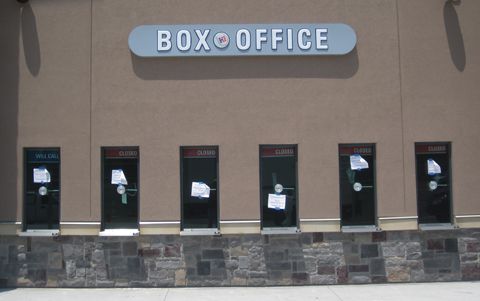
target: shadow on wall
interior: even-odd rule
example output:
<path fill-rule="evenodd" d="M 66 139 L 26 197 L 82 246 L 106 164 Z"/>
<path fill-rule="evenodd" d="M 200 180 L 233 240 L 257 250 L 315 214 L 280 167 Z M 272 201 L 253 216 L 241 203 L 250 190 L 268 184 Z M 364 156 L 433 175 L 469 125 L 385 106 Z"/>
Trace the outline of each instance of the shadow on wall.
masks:
<path fill-rule="evenodd" d="M 460 26 L 458 16 L 455 9 L 454 5 L 461 5 L 461 0 L 450 0 L 445 3 L 444 8 L 444 20 L 450 53 L 452 61 L 457 69 L 461 72 L 463 72 L 465 68 L 466 62 L 466 57 L 464 45 L 463 37 Z"/>
<path fill-rule="evenodd" d="M 358 71 L 359 63 L 357 50 L 356 48 L 348 54 L 341 56 L 323 56 L 255 57 L 192 57 L 170 58 L 144 58 L 131 54 L 133 70 L 138 77 L 145 80 L 187 80 L 210 79 L 233 79 L 256 78 L 333 78 L 344 79 L 352 77 Z"/>
<path fill-rule="evenodd" d="M 19 56 L 19 45 L 21 14 L 21 5 L 15 1 L 0 1 L 0 40 L 2 43 L 0 49 L 0 137 L 1 144 L 0 151 L 0 165 L 2 169 L 0 173 L 0 183 L 4 189 L 0 198 L 0 221 L 8 222 L 12 222 L 16 221 L 17 211 L 17 200 L 19 199 L 17 195 L 17 152 L 18 118 Z"/>
<path fill-rule="evenodd" d="M 40 54 L 40 49 L 37 30 L 36 23 L 36 19 L 31 7 L 29 3 L 23 5 L 21 12 L 21 19 L 22 37 L 23 47 L 25 58 L 26 64 L 30 72 L 33 76 L 37 76 L 40 70 L 41 63 Z"/>

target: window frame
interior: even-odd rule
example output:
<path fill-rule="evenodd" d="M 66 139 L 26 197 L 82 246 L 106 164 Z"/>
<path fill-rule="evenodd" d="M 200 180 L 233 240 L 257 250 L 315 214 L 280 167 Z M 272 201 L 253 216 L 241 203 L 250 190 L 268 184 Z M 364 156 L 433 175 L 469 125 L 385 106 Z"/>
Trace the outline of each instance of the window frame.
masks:
<path fill-rule="evenodd" d="M 183 145 L 179 147 L 180 175 L 180 231 L 197 229 L 220 230 L 220 184 L 219 161 L 219 145 Z M 216 196 L 217 194 L 216 207 L 217 217 L 216 221 L 217 227 L 213 228 L 184 228 L 184 193 L 185 193 L 183 188 L 184 184 L 184 165 L 183 158 L 184 160 L 183 151 L 186 149 L 193 149 L 195 148 L 202 148 L 215 149 L 216 155 L 216 167 L 217 185 Z"/>
<path fill-rule="evenodd" d="M 131 228 L 138 230 L 140 226 L 140 181 L 141 183 L 140 174 L 140 146 L 101 146 L 100 151 L 101 162 L 100 166 L 101 172 L 101 179 L 100 177 L 101 185 L 101 198 L 100 196 L 101 204 L 101 220 L 100 225 L 101 223 L 100 231 L 111 230 L 116 230 L 116 228 L 105 228 L 105 199 L 104 201 L 105 195 L 104 179 L 105 173 L 104 175 L 105 163 L 105 151 L 108 149 L 114 149 L 116 148 L 137 150 L 137 209 L 136 228 Z"/>
<path fill-rule="evenodd" d="M 259 147 L 259 194 L 260 218 L 260 228 L 262 232 L 266 229 L 279 229 L 277 230 L 295 228 L 297 233 L 300 229 L 299 210 L 300 206 L 299 197 L 299 192 L 298 169 L 298 144 L 260 144 Z M 296 203 L 295 224 L 293 227 L 264 227 L 263 204 L 263 185 L 262 176 L 263 172 L 262 163 L 262 149 L 263 147 L 276 148 L 274 147 L 285 148 L 289 148 L 293 147 L 295 150 L 295 156 L 294 154 L 295 162 L 295 199 Z"/>
<path fill-rule="evenodd" d="M 24 232 L 30 230 L 38 230 L 36 229 L 28 229 L 27 224 L 27 178 L 27 153 L 30 151 L 54 151 L 52 150 L 58 151 L 59 156 L 58 169 L 58 183 L 59 189 L 58 196 L 59 194 L 58 215 L 58 228 L 52 229 L 37 229 L 40 230 L 60 230 L 62 203 L 62 197 L 61 168 L 62 168 L 61 163 L 62 160 L 61 147 L 23 147 L 23 174 L 22 197 L 22 231 Z"/>
<path fill-rule="evenodd" d="M 338 143 L 338 165 L 339 189 L 340 225 L 341 229 L 346 228 L 368 228 L 374 226 L 376 230 L 378 226 L 378 211 L 377 188 L 377 152 L 377 148 L 376 143 L 369 142 L 371 143 Z M 342 147 L 371 147 L 374 166 L 373 175 L 373 224 L 369 225 L 344 225 L 344 219 L 342 211 L 342 190 L 341 179 L 342 179 L 340 167 L 340 151 Z"/>
<path fill-rule="evenodd" d="M 414 145 L 415 174 L 415 182 L 416 204 L 418 225 L 443 225 L 447 224 L 452 225 L 454 220 L 453 193 L 452 178 L 453 178 L 452 169 L 452 143 L 449 141 L 433 141 L 431 142 L 415 142 Z M 420 223 L 419 193 L 418 188 L 419 190 L 419 180 L 417 176 L 418 162 L 417 158 L 417 154 L 416 147 L 422 145 L 445 145 L 447 148 L 448 170 L 449 174 L 448 184 L 449 192 L 449 210 L 450 208 L 449 217 L 449 222 L 445 223 Z"/>

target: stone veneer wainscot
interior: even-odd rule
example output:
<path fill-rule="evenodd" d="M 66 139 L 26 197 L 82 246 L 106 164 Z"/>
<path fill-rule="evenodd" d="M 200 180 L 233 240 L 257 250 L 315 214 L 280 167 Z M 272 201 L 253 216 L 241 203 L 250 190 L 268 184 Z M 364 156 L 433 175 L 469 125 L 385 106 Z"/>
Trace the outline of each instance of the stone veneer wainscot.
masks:
<path fill-rule="evenodd" d="M 368 233 L 306 233 L 290 235 L 226 235 L 217 237 L 164 235 L 128 237 L 63 236 L 52 238 L 0 236 L 0 287 L 146 287 L 304 285 L 331 284 L 405 282 L 480 280 L 480 229 L 458 229 L 440 231 L 395 231 Z"/>

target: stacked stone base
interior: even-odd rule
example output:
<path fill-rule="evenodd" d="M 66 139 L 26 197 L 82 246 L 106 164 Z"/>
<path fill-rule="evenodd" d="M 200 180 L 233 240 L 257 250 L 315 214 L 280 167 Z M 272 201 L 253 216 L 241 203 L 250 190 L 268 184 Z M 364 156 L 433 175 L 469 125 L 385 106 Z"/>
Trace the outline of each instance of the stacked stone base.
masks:
<path fill-rule="evenodd" d="M 305 233 L 293 235 L 226 235 L 218 237 L 202 236 L 183 237 L 171 235 L 159 236 L 119 237 L 67 236 L 51 238 L 0 236 L 0 287 L 150 287 L 304 285 L 370 283 L 480 280 L 480 229 L 458 229 L 442 231 L 401 231 L 366 233 Z"/>

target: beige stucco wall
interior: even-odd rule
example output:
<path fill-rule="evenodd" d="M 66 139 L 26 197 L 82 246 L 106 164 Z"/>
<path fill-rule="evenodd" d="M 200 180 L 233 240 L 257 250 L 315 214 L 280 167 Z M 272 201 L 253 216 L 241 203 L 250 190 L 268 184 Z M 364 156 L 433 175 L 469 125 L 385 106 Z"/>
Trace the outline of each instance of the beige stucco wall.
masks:
<path fill-rule="evenodd" d="M 480 89 L 478 84 L 480 76 L 480 35 L 478 31 L 480 8 L 480 1 L 463 1 L 458 5 L 444 5 L 445 1 L 418 1 L 408 0 L 399 2 L 402 74 L 403 109 L 404 115 L 406 191 L 407 200 L 416 200 L 413 141 L 452 141 L 452 158 L 453 202 L 455 215 L 480 213 L 480 197 L 478 191 L 480 175 L 477 171 L 480 167 L 476 154 L 480 148 L 480 118 Z M 460 31 L 461 35 L 455 34 Z"/>
<path fill-rule="evenodd" d="M 299 144 L 299 218 L 304 219 L 332 219 L 339 218 L 338 143 L 376 142 L 378 216 L 416 216 L 416 199 L 413 142 L 418 141 L 451 141 L 453 152 L 453 197 L 455 214 L 480 214 L 480 204 L 475 183 L 480 182 L 476 152 L 480 143 L 476 137 L 480 127 L 477 115 L 480 111 L 478 82 L 480 41 L 478 32 L 480 1 L 464 0 L 454 8 L 459 23 L 452 22 L 450 7 L 444 8 L 444 1 L 432 0 L 313 0 L 309 1 L 277 0 L 224 0 L 166 1 L 97 0 L 89 1 L 65 0 L 30 0 L 30 4 L 23 7 L 12 0 L 0 2 L 0 36 L 5 47 L 0 47 L 2 115 L 1 139 L 7 143 L 1 150 L 1 163 L 10 172 L 1 175 L 2 182 L 11 188 L 0 199 L 0 221 L 22 220 L 22 148 L 34 146 L 60 146 L 62 151 L 62 221 L 101 221 L 100 146 L 140 146 L 140 221 L 178 221 L 180 217 L 179 145 L 219 145 L 220 161 L 220 220 L 256 220 L 260 219 L 258 160 L 258 144 Z M 358 38 L 357 49 L 344 57 L 263 57 L 142 59 L 132 55 L 126 39 L 133 28 L 143 24 L 226 23 L 330 23 L 347 23 L 355 29 Z M 459 71 L 458 55 L 452 57 L 449 45 L 453 27 L 461 30 L 465 52 L 465 67 Z"/>

